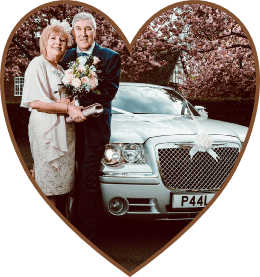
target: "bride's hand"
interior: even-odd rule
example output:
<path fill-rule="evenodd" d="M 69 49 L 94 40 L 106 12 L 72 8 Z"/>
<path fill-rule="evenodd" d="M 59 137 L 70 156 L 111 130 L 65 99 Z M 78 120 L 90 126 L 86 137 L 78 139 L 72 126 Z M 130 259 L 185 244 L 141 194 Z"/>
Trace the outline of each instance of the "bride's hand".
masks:
<path fill-rule="evenodd" d="M 83 121 L 87 119 L 86 118 L 82 113 L 81 111 L 83 108 L 83 106 L 76 106 L 68 105 L 68 114 L 74 121 L 78 123 Z"/>

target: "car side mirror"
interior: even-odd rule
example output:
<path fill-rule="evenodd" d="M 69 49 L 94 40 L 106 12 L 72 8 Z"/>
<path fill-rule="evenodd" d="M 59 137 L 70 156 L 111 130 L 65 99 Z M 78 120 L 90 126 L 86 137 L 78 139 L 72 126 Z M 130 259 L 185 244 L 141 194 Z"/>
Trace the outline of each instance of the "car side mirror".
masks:
<path fill-rule="evenodd" d="M 202 106 L 195 106 L 196 109 L 200 115 L 201 116 L 207 118 L 208 118 L 208 112 L 206 112 L 206 108 Z"/>

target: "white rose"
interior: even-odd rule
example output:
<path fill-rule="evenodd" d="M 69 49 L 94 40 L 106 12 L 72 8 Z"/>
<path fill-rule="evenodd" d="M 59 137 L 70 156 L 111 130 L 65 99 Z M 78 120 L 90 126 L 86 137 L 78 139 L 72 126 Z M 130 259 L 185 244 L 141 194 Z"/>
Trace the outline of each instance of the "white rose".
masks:
<path fill-rule="evenodd" d="M 79 88 L 81 86 L 81 82 L 79 78 L 73 78 L 71 83 L 75 88 Z"/>
<path fill-rule="evenodd" d="M 65 71 L 65 75 L 72 75 L 73 73 L 73 69 L 68 69 Z"/>
<path fill-rule="evenodd" d="M 62 82 L 65 86 L 66 85 L 70 84 L 70 82 L 66 75 L 62 78 Z"/>

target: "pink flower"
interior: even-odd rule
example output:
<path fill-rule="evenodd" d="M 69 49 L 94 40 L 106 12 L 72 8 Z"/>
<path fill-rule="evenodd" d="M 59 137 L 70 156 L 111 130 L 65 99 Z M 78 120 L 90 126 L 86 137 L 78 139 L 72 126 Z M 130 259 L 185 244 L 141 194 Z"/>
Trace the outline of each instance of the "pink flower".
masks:
<path fill-rule="evenodd" d="M 89 81 L 89 85 L 90 89 L 93 89 L 97 87 L 98 83 L 98 79 L 94 77 L 91 77 Z"/>
<path fill-rule="evenodd" d="M 90 70 L 90 78 L 97 76 L 96 75 L 94 71 Z"/>
<path fill-rule="evenodd" d="M 81 80 L 82 84 L 87 84 L 89 82 L 89 78 L 86 76 L 84 76 Z"/>
<path fill-rule="evenodd" d="M 79 88 L 81 86 L 81 82 L 79 78 L 73 78 L 72 83 L 71 83 L 75 88 Z"/>
<path fill-rule="evenodd" d="M 80 64 L 78 67 L 78 71 L 81 73 L 85 71 L 86 70 L 84 65 Z"/>
<path fill-rule="evenodd" d="M 93 59 L 93 64 L 96 65 L 100 60 L 98 57 L 94 56 Z"/>

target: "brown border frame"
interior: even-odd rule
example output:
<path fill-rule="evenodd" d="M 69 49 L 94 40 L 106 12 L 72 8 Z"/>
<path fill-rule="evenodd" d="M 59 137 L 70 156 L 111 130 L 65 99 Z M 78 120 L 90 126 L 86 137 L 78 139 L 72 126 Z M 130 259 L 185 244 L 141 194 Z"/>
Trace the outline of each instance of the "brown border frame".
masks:
<path fill-rule="evenodd" d="M 27 13 L 18 21 L 9 35 L 4 48 L 3 55 L 0 68 L 1 76 L 0 80 L 2 89 L 1 92 L 1 101 L 5 120 L 10 138 L 17 156 L 25 173 L 32 184 L 39 194 L 56 215 L 81 239 L 104 258 L 128 276 L 132 276 L 154 260 L 184 235 L 210 208 L 222 193 L 235 173 L 240 163 L 250 139 L 255 121 L 259 102 L 259 82 L 258 78 L 259 66 L 259 61 L 255 44 L 251 35 L 242 21 L 233 13 L 221 5 L 207 1 L 199 0 L 201 1 L 193 1 L 189 0 L 176 2 L 161 9 L 152 15 L 139 29 L 130 43 L 126 36 L 117 24 L 105 13 L 91 5 L 84 2 L 63 0 L 56 0 L 38 6 L 34 8 Z M 247 35 L 249 39 L 255 59 L 256 73 L 257 76 L 255 102 L 249 129 L 245 142 L 237 160 L 230 174 L 225 182 L 208 205 L 200 212 L 198 216 L 187 225 L 184 229 L 162 248 L 143 263 L 130 272 L 112 259 L 87 239 L 68 221 L 61 215 L 57 209 L 53 207 L 49 201 L 36 184 L 29 171 L 24 161 L 14 137 L 14 136 L 7 113 L 4 90 L 4 68 L 6 57 L 10 42 L 15 32 L 24 20 L 37 11 L 43 8 L 59 4 L 72 4 L 86 7 L 98 13 L 109 21 L 113 25 L 124 41 L 130 52 L 136 40 L 149 23 L 158 16 L 169 9 L 186 4 L 205 4 L 219 9 L 225 12 L 237 21 Z"/>

